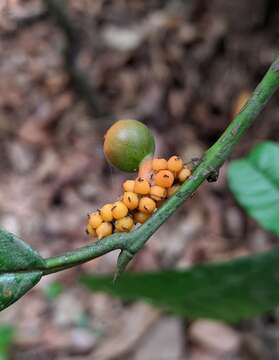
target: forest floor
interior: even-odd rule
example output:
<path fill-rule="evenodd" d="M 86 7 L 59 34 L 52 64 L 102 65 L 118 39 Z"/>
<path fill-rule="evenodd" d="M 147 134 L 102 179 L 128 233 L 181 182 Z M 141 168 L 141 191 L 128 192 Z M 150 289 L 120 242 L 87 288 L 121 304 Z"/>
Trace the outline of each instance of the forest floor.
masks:
<path fill-rule="evenodd" d="M 46 257 L 85 245 L 89 242 L 84 230 L 87 213 L 118 197 L 121 192 L 121 184 L 126 176 L 111 168 L 105 161 L 102 149 L 103 133 L 112 122 L 121 118 L 135 118 L 145 122 L 156 134 L 157 154 L 165 157 L 177 153 L 186 161 L 201 155 L 219 136 L 261 78 L 278 51 L 279 4 L 275 1 L 254 0 L 244 1 L 169 1 L 155 0 L 145 1 L 71 0 L 66 2 L 68 7 L 56 8 L 50 0 L 5 0 L 0 3 L 0 226 L 18 234 Z M 278 312 L 234 326 L 207 320 L 191 321 L 164 314 L 144 303 L 126 304 L 101 293 L 93 294 L 80 285 L 78 279 L 85 272 L 114 272 L 117 253 L 111 253 L 82 266 L 44 278 L 39 285 L 15 305 L 0 314 L 0 324 L 9 323 L 17 328 L 11 359 L 46 360 L 82 359 L 105 360 L 156 360 L 279 359 Z M 185 267 L 200 263 L 223 260 L 268 249 L 275 245 L 276 239 L 264 231 L 239 208 L 228 188 L 225 164 L 217 183 L 204 185 L 152 238 L 130 267 L 132 271 Z M 233 158 L 243 156 L 257 143 L 266 139 L 279 140 L 278 116 L 279 102 L 277 95 L 235 150 Z"/>

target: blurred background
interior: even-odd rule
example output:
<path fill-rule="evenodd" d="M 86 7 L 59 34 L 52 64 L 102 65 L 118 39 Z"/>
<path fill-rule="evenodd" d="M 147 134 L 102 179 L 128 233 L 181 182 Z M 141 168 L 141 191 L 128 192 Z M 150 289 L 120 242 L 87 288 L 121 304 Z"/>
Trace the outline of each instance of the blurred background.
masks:
<path fill-rule="evenodd" d="M 46 257 L 85 245 L 89 242 L 84 230 L 87 212 L 119 197 L 122 181 L 128 177 L 113 169 L 105 162 L 102 146 L 104 132 L 116 119 L 135 118 L 145 123 L 154 131 L 157 141 L 157 154 L 163 157 L 178 154 L 186 161 L 201 154 L 217 139 L 259 81 L 279 50 L 279 3 L 275 0 L 184 1 L 147 0 L 68 0 L 0 0 L 0 226 L 19 235 Z M 234 326 L 205 320 L 191 321 L 164 314 L 144 303 L 126 304 L 101 293 L 92 294 L 79 283 L 80 274 L 88 272 L 114 272 L 117 253 L 112 253 L 73 269 L 46 277 L 20 301 L 0 314 L 0 327 L 7 324 L 16 330 L 9 359 L 32 359 L 153 360 L 279 359 L 278 312 Z M 129 268 L 133 271 L 186 267 L 199 263 L 217 261 L 266 250 L 272 247 L 276 240 L 245 215 L 228 190 L 225 164 L 217 183 L 204 185 L 154 236 Z M 245 154 L 257 143 L 265 139 L 279 140 L 278 116 L 279 99 L 276 95 L 260 118 L 237 147 L 232 157 L 237 158 Z"/>

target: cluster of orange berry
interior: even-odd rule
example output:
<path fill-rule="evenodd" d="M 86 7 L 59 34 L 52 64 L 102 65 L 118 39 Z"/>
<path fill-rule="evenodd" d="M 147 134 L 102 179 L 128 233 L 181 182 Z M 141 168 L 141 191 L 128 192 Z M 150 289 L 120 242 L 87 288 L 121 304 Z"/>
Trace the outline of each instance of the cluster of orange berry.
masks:
<path fill-rule="evenodd" d="M 151 169 L 147 176 L 139 177 L 134 180 L 126 180 L 123 184 L 123 188 L 124 192 L 121 199 L 112 204 L 107 204 L 96 211 L 88 215 L 87 233 L 92 237 L 97 237 L 101 239 L 112 234 L 114 232 L 130 232 L 136 224 L 143 224 L 162 203 L 167 198 L 171 197 L 179 188 L 180 184 L 184 182 L 191 174 L 190 168 L 185 165 L 180 157 L 173 156 L 167 160 L 162 158 L 154 158 L 151 162 Z"/>

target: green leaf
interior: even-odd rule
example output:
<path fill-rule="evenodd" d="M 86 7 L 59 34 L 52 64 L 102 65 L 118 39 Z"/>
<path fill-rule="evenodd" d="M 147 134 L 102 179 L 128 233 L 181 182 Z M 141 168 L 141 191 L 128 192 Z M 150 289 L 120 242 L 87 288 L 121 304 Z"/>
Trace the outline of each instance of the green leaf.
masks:
<path fill-rule="evenodd" d="M 62 292 L 63 294 L 64 288 L 63 284 L 57 281 L 53 281 L 52 283 L 48 284 L 44 290 L 44 293 L 46 297 L 50 300 L 53 300 L 56 299 Z"/>
<path fill-rule="evenodd" d="M 1 326 L 0 327 L 0 360 L 7 360 L 8 358 L 8 352 L 10 348 L 15 334 L 15 330 L 14 327 L 7 325 L 3 325 Z"/>
<path fill-rule="evenodd" d="M 279 144 L 271 142 L 266 142 L 257 146 L 251 151 L 247 157 L 232 162 L 229 167 L 228 178 L 230 188 L 237 200 L 244 208 L 251 217 L 258 221 L 261 226 L 279 236 Z"/>
<path fill-rule="evenodd" d="M 44 261 L 39 254 L 23 241 L 16 236 L 0 228 L 0 273 L 7 271 L 29 270 L 30 268 L 35 269 L 41 269 L 44 265 Z"/>
<path fill-rule="evenodd" d="M 41 278 L 42 274 L 39 270 L 36 272 L 32 272 L 10 273 L 0 275 L 0 311 L 1 311 L 16 301 L 35 285 L 38 283 Z"/>
<path fill-rule="evenodd" d="M 42 270 L 45 266 L 45 260 L 35 251 L 23 241 L 14 235 L 5 231 L 5 230 L 0 229 L 0 311 L 4 309 L 20 298 L 39 281 L 42 275 Z"/>
<path fill-rule="evenodd" d="M 84 275 L 80 281 L 93 291 L 104 291 L 126 300 L 144 300 L 174 313 L 191 318 L 210 318 L 234 322 L 260 314 L 275 307 L 279 304 L 279 249 L 277 248 L 272 251 L 253 256 L 240 258 L 229 262 L 196 266 L 189 270 L 167 271 L 148 273 L 125 273 L 113 284 L 113 276 L 96 276 Z"/>

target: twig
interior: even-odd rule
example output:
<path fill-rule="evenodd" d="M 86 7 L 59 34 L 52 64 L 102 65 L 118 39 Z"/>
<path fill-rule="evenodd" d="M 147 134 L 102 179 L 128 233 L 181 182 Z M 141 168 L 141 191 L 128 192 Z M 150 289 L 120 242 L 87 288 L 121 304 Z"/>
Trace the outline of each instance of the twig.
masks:
<path fill-rule="evenodd" d="M 28 16 L 19 17 L 19 18 L 12 19 L 13 24 L 12 29 L 4 30 L 1 35 L 1 36 L 6 37 L 11 37 L 17 35 L 19 31 L 21 31 L 26 28 L 28 28 L 31 26 L 47 19 L 48 15 L 47 11 L 43 10 L 32 14 Z"/>
<path fill-rule="evenodd" d="M 46 268 L 42 273 L 47 274 L 65 269 L 101 256 L 109 252 L 118 249 L 122 250 L 118 259 L 117 270 L 118 274 L 124 271 L 126 267 L 135 254 L 140 250 L 152 235 L 177 209 L 184 201 L 190 197 L 209 175 L 216 172 L 228 158 L 244 133 L 252 124 L 273 94 L 279 88 L 279 55 L 267 72 L 262 80 L 255 90 L 251 98 L 217 141 L 208 150 L 190 178 L 182 185 L 178 192 L 169 199 L 147 222 L 131 233 L 119 233 L 103 239 L 89 246 L 81 248 L 63 255 L 46 259 Z"/>
<path fill-rule="evenodd" d="M 48 12 L 53 18 L 58 26 L 64 34 L 66 42 L 64 52 L 64 61 L 66 69 L 70 75 L 72 83 L 78 95 L 84 100 L 92 114 L 97 117 L 104 116 L 106 113 L 104 109 L 108 109 L 100 98 L 84 73 L 78 68 L 77 60 L 81 47 L 81 29 L 74 24 L 67 11 L 67 2 L 63 0 L 44 0 L 44 2 Z"/>

